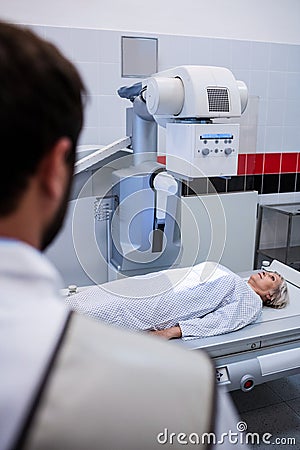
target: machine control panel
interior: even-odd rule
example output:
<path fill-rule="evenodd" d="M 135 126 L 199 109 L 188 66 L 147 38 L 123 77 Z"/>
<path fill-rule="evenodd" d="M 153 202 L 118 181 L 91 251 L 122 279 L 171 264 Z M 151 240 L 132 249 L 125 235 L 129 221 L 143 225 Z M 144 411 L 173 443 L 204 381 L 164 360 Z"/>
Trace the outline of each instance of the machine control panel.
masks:
<path fill-rule="evenodd" d="M 242 391 L 247 392 L 253 389 L 256 383 L 255 382 L 255 378 L 252 374 L 246 373 L 248 374 L 239 373 L 239 371 L 235 373 L 235 370 L 233 370 L 234 376 L 234 380 L 230 379 L 229 371 L 227 366 L 222 366 L 224 367 L 216 367 L 216 380 L 217 384 L 221 385 L 224 384 L 232 384 L 232 380 L 236 386 L 237 383 L 237 387 L 241 389 Z"/>
<path fill-rule="evenodd" d="M 176 173 L 192 178 L 198 178 L 212 176 L 229 176 L 237 174 L 238 147 L 239 139 L 239 125 L 230 123 L 225 125 L 220 123 L 201 123 L 178 122 L 167 124 L 166 144 L 167 156 L 166 163 L 168 171 Z"/>
<path fill-rule="evenodd" d="M 207 157 L 211 155 L 215 156 L 219 155 L 220 156 L 228 156 L 237 151 L 234 147 L 236 143 L 236 140 L 234 135 L 230 133 L 204 133 L 199 136 L 199 145 L 196 149 L 196 157 L 200 155 L 201 156 Z"/>

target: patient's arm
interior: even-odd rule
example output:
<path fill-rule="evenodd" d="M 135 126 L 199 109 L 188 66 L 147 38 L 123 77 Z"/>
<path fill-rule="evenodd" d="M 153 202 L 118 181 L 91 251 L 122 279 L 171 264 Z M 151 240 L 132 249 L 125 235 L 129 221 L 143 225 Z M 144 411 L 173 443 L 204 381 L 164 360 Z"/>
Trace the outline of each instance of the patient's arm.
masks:
<path fill-rule="evenodd" d="M 260 300 L 257 301 L 249 299 L 246 302 L 242 301 L 229 303 L 210 313 L 203 317 L 178 322 L 182 332 L 182 338 L 199 338 L 223 334 L 240 329 L 253 322 L 259 317 L 262 308 Z"/>
<path fill-rule="evenodd" d="M 166 339 L 179 338 L 181 337 L 181 330 L 179 326 L 175 326 L 161 330 L 154 330 L 149 332 L 149 333 L 157 335 Z"/>

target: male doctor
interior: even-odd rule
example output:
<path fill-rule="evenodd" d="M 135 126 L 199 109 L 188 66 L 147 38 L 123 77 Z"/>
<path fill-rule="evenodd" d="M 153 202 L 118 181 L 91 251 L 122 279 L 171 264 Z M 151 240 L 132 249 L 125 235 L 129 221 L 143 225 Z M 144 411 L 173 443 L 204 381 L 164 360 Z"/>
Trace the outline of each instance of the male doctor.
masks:
<path fill-rule="evenodd" d="M 195 447 L 194 442 L 202 440 L 204 433 L 221 431 L 214 426 L 218 414 L 231 418 L 230 406 L 225 399 L 218 397 L 218 409 L 213 401 L 215 395 L 214 370 L 208 357 L 201 351 L 193 354 L 177 348 L 153 336 L 143 336 L 102 324 L 86 317 L 70 312 L 57 293 L 62 284 L 56 270 L 41 253 L 52 240 L 61 226 L 66 208 L 73 170 L 76 144 L 83 120 L 82 107 L 82 96 L 85 92 L 81 79 L 73 65 L 62 56 L 54 46 L 40 39 L 29 31 L 9 24 L 0 23 L 0 133 L 1 151 L 0 210 L 0 449 L 4 450 L 21 448 L 47 450 L 143 449 L 168 448 Z M 209 439 L 204 439 L 204 449 Z"/>

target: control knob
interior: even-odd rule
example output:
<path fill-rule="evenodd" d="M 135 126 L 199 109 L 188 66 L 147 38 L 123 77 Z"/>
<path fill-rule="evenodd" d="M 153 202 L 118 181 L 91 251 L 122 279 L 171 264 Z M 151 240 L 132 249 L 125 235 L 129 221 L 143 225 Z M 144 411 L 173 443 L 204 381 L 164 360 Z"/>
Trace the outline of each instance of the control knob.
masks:
<path fill-rule="evenodd" d="M 204 148 L 202 149 L 202 153 L 205 157 L 206 156 L 209 154 L 209 148 Z"/>
<path fill-rule="evenodd" d="M 226 155 L 230 155 L 232 152 L 233 151 L 232 148 L 228 147 L 227 149 L 226 147 L 224 151 Z"/>

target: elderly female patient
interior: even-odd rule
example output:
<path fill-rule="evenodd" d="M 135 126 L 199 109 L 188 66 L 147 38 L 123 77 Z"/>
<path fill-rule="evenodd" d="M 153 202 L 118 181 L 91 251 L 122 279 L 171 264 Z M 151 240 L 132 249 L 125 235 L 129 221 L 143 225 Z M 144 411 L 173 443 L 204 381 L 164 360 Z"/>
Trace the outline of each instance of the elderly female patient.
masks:
<path fill-rule="evenodd" d="M 218 335 L 239 329 L 255 321 L 259 316 L 264 305 L 276 308 L 283 308 L 288 302 L 287 284 L 282 276 L 275 272 L 261 272 L 253 274 L 248 281 L 243 279 L 223 266 L 210 262 L 205 262 L 190 268 L 171 269 L 159 272 L 119 280 L 101 285 L 88 288 L 77 294 L 67 297 L 67 301 L 72 309 L 109 323 L 132 329 L 146 331 L 156 334 L 168 339 L 181 337 L 187 339 Z"/>

